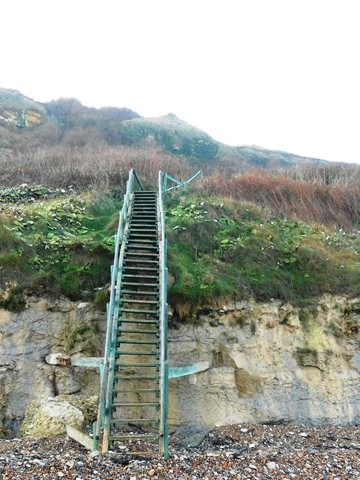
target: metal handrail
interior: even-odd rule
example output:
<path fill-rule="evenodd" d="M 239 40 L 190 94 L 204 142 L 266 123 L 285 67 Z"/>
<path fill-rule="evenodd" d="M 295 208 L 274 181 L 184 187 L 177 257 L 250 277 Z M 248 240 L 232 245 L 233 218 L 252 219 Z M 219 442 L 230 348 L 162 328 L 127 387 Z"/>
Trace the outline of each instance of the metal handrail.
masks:
<path fill-rule="evenodd" d="M 111 367 L 111 352 L 113 344 L 113 339 L 117 324 L 116 313 L 118 306 L 116 301 L 119 297 L 120 290 L 119 271 L 121 265 L 120 258 L 121 247 L 125 226 L 127 221 L 130 198 L 135 189 L 135 181 L 140 190 L 143 190 L 143 186 L 135 170 L 131 169 L 129 175 L 126 185 L 126 191 L 124 195 L 124 199 L 122 209 L 119 215 L 119 220 L 117 233 L 115 237 L 115 244 L 114 263 L 111 272 L 111 282 L 110 299 L 107 308 L 107 325 L 103 365 L 100 385 L 99 406 L 96 427 L 95 440 L 99 441 L 101 430 L 104 426 L 106 421 L 106 409 L 108 406 L 108 400 L 109 394 L 108 390 Z"/>
<path fill-rule="evenodd" d="M 167 286 L 167 273 L 166 260 L 167 254 L 165 228 L 165 221 L 163 195 L 163 191 L 162 187 L 164 179 L 164 175 L 160 170 L 158 180 L 158 186 L 159 224 L 158 228 L 159 232 L 159 271 L 160 275 L 159 308 L 160 342 L 160 415 L 159 438 L 159 450 L 163 453 L 164 458 L 168 458 L 168 370 L 167 347 L 168 321 Z"/>
<path fill-rule="evenodd" d="M 159 308 L 160 316 L 159 320 L 160 328 L 160 408 L 159 447 L 165 458 L 168 458 L 168 413 L 169 379 L 168 356 L 167 348 L 168 324 L 167 282 L 168 272 L 167 266 L 167 245 L 165 229 L 164 198 L 165 194 L 170 191 L 181 187 L 187 188 L 188 184 L 196 178 L 202 175 L 201 171 L 198 172 L 185 182 L 180 181 L 172 177 L 165 172 L 159 171 L 158 182 L 159 228 L 159 254 L 160 288 Z M 168 180 L 177 184 L 173 187 L 167 188 Z"/>
<path fill-rule="evenodd" d="M 132 169 L 129 173 L 123 205 L 119 218 L 119 222 L 115 245 L 114 264 L 111 271 L 111 285 L 110 298 L 107 308 L 107 330 L 103 363 L 100 369 L 101 375 L 101 382 L 98 414 L 95 432 L 95 441 L 97 445 L 103 429 L 103 453 L 107 450 L 109 442 L 110 424 L 110 412 L 113 384 L 113 370 L 114 370 L 119 307 L 121 292 L 122 268 L 124 253 L 123 239 L 126 232 L 131 197 L 136 187 L 145 190 L 136 171 Z M 160 293 L 159 291 L 160 333 L 160 413 L 159 438 L 159 447 L 165 458 L 168 458 L 168 385 L 169 373 L 167 351 L 168 317 L 167 288 L 167 280 L 168 272 L 166 264 L 167 252 L 167 246 L 165 230 L 164 197 L 166 193 L 181 187 L 187 188 L 188 184 L 202 174 L 201 170 L 185 182 L 177 180 L 169 175 L 160 171 L 158 178 L 158 216 Z M 173 187 L 167 188 L 168 181 L 175 183 Z"/>
<path fill-rule="evenodd" d="M 162 178 L 161 187 L 159 184 L 159 190 L 160 188 L 162 192 L 166 193 L 179 188 L 187 188 L 189 183 L 191 182 L 200 176 L 201 178 L 202 176 L 202 172 L 200 169 L 199 171 L 186 181 L 181 181 L 173 177 L 166 173 L 162 173 Z M 169 181 L 175 183 L 175 185 L 171 187 L 168 188 L 167 185 Z"/>

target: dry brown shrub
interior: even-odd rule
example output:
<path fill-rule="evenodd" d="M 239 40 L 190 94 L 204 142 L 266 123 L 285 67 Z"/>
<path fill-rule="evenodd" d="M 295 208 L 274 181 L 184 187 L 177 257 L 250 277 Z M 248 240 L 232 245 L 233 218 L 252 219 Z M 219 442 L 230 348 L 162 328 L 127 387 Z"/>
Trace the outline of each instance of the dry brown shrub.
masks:
<path fill-rule="evenodd" d="M 360 221 L 360 187 L 358 183 L 347 187 L 343 185 L 329 185 L 318 183 L 312 183 L 301 180 L 296 180 L 287 176 L 270 174 L 263 171 L 253 171 L 245 174 L 227 178 L 222 175 L 216 175 L 204 179 L 203 186 L 207 193 L 212 194 L 226 196 L 231 198 L 249 201 L 270 209 L 275 212 L 306 221 L 346 227 L 358 225 Z"/>
<path fill-rule="evenodd" d="M 360 165 L 352 164 L 326 163 L 317 165 L 308 163 L 306 164 L 299 164 L 294 167 L 287 169 L 279 169 L 274 171 L 273 173 L 276 177 L 280 175 L 309 183 L 336 186 L 356 186 L 360 185 Z"/>
<path fill-rule="evenodd" d="M 131 168 L 136 169 L 141 176 L 151 183 L 156 182 L 159 170 L 163 170 L 180 179 L 187 179 L 191 174 L 192 170 L 185 159 L 170 155 L 154 148 L 148 148 L 120 146 L 113 147 L 100 142 L 86 145 L 82 147 L 60 144 L 19 153 L 0 157 L 0 185 L 15 185 L 21 183 L 34 183 L 57 187 L 67 187 L 71 185 L 78 188 L 93 186 L 100 188 L 108 188 L 112 186 L 122 186 Z"/>

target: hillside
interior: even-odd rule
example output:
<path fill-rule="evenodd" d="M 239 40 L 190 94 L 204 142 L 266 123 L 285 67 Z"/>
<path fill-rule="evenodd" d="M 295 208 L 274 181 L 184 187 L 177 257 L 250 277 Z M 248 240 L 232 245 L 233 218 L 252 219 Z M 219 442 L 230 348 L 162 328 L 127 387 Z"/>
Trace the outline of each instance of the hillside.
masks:
<path fill-rule="evenodd" d="M 212 194 L 208 185 L 199 185 L 195 192 L 169 198 L 167 204 L 167 223 L 169 246 L 170 298 L 175 311 L 181 316 L 205 302 L 216 303 L 226 298 L 268 300 L 275 297 L 295 304 L 306 302 L 326 293 L 356 295 L 360 288 L 360 238 L 358 228 L 359 215 L 353 218 L 353 228 L 345 230 L 285 216 L 280 212 L 250 202 Z M 74 300 L 94 300 L 102 307 L 107 297 L 106 285 L 109 280 L 109 269 L 113 259 L 114 239 L 121 202 L 118 190 L 76 192 L 70 189 L 52 189 L 45 187 L 24 185 L 0 190 L 0 235 L 1 305 L 10 309 L 21 309 L 24 304 L 24 293 L 56 296 L 61 293 Z"/>
<path fill-rule="evenodd" d="M 268 168 L 287 167 L 305 163 L 318 164 L 323 161 L 311 158 L 306 158 L 284 152 L 272 151 L 253 146 L 233 147 L 217 142 L 206 133 L 171 114 L 155 118 L 144 118 L 130 109 L 110 107 L 97 109 L 84 106 L 76 99 L 64 98 L 45 103 L 39 103 L 14 90 L 0 88 L 0 158 L 19 162 L 25 160 L 21 156 L 25 154 L 36 160 L 45 154 L 52 155 L 55 147 L 59 156 L 70 147 L 77 150 L 88 149 L 105 152 L 108 148 L 123 149 L 136 148 L 142 150 L 152 148 L 159 155 L 170 155 L 196 168 L 200 167 L 206 172 L 211 173 L 217 169 L 234 173 L 254 168 Z"/>
<path fill-rule="evenodd" d="M 172 281 L 169 293 L 174 309 L 179 315 L 205 302 L 218 302 L 227 297 L 264 299 L 277 298 L 295 303 L 307 302 L 325 293 L 355 295 L 360 289 L 359 236 L 360 214 L 360 167 L 352 165 L 336 165 L 254 147 L 231 147 L 218 143 L 205 133 L 189 125 L 172 114 L 157 118 L 143 118 L 131 110 L 113 108 L 95 109 L 82 106 L 76 99 L 62 99 L 41 105 L 14 91 L 1 89 L 0 144 L 0 304 L 11 309 L 21 309 L 24 304 L 24 293 L 55 295 L 63 294 L 74 300 L 93 300 L 103 307 L 107 297 L 106 286 L 113 255 L 114 237 L 122 196 L 130 167 L 138 170 L 146 186 L 153 189 L 160 169 L 181 179 L 188 178 L 200 164 L 205 175 L 202 182 L 194 185 L 192 191 L 168 199 L 169 269 Z M 254 170 L 255 165 L 272 169 Z"/>

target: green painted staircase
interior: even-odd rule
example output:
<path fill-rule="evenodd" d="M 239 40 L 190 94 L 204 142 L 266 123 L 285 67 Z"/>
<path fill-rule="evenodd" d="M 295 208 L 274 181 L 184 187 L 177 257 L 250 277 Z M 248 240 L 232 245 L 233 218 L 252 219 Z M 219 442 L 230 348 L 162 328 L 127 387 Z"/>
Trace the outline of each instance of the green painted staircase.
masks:
<path fill-rule="evenodd" d="M 167 320 L 168 316 L 165 223 L 163 200 L 164 194 L 181 187 L 186 188 L 190 182 L 201 175 L 200 171 L 184 183 L 160 171 L 157 191 L 145 191 L 136 172 L 131 170 L 128 179 L 116 237 L 114 259 L 111 275 L 110 300 L 107 306 L 107 329 L 104 356 L 99 364 L 101 381 L 98 416 L 94 432 L 94 449 L 98 448 L 102 436 L 102 451 L 106 453 L 111 448 L 116 448 L 119 442 L 131 453 L 151 453 L 148 448 L 151 441 L 158 445 L 159 452 L 168 458 L 168 386 L 169 372 L 167 354 Z M 196 366 L 173 368 L 173 376 L 187 375 L 199 370 Z M 81 364 L 91 365 L 89 360 Z"/>
<path fill-rule="evenodd" d="M 119 447 L 125 447 L 128 453 L 150 453 L 149 446 L 155 442 L 163 456 L 168 457 L 168 429 L 167 425 L 168 379 L 167 350 L 167 278 L 165 233 L 162 191 L 145 191 L 135 171 L 131 170 L 129 176 L 117 234 L 109 304 L 107 310 L 107 332 L 104 359 L 101 374 L 101 385 L 97 429 L 95 437 L 98 443 L 102 432 L 102 452 Z"/>
<path fill-rule="evenodd" d="M 133 193 L 129 209 L 129 218 L 125 230 L 123 244 L 123 255 L 119 310 L 112 391 L 112 402 L 110 416 L 110 446 L 113 441 L 153 440 L 159 441 L 160 409 L 160 331 L 159 305 L 160 299 L 159 242 L 158 201 L 156 192 L 139 191 Z M 152 433 L 136 435 L 123 433 L 118 427 L 128 424 L 146 426 Z"/>

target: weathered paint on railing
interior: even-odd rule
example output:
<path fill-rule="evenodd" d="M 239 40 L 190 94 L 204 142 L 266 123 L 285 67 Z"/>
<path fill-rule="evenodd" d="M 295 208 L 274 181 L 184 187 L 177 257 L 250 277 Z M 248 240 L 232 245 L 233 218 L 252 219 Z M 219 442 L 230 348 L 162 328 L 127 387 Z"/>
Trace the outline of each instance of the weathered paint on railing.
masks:
<path fill-rule="evenodd" d="M 95 439 L 98 443 L 101 433 L 101 429 L 104 428 L 104 435 L 106 435 L 105 430 L 106 424 L 109 424 L 109 415 L 108 406 L 109 402 L 108 387 L 110 378 L 111 366 L 111 357 L 110 353 L 113 348 L 114 327 L 116 328 L 118 305 L 116 308 L 116 298 L 119 298 L 119 293 L 120 285 L 119 278 L 120 254 L 123 236 L 126 223 L 131 194 L 134 192 L 135 187 L 134 185 L 136 181 L 140 190 L 144 189 L 136 172 L 132 169 L 129 173 L 129 177 L 126 186 L 126 191 L 124 197 L 123 206 L 119 216 L 119 221 L 117 233 L 115 239 L 115 244 L 114 263 L 111 272 L 111 282 L 110 299 L 107 308 L 107 328 L 105 344 L 104 361 L 102 371 L 99 400 L 99 407 L 96 428 L 96 435 Z M 106 427 L 108 431 L 109 425 Z"/>
<path fill-rule="evenodd" d="M 165 229 L 165 221 L 162 184 L 163 180 L 163 174 L 160 170 L 158 180 L 159 184 L 158 193 L 159 199 L 158 203 L 159 207 L 159 224 L 158 228 L 160 237 L 159 245 L 160 287 L 159 307 L 160 315 L 159 321 L 160 327 L 160 414 L 159 449 L 163 453 L 164 458 L 168 458 L 168 370 L 167 347 L 168 321 L 167 288 L 166 246 Z"/>
<path fill-rule="evenodd" d="M 99 408 L 95 431 L 95 445 L 97 449 L 101 431 L 103 431 L 102 451 L 106 452 L 109 444 L 110 426 L 110 411 L 112 395 L 114 368 L 116 353 L 116 335 L 118 324 L 119 305 L 124 251 L 123 239 L 126 232 L 131 196 L 135 190 L 135 181 L 140 190 L 144 189 L 136 171 L 130 170 L 123 206 L 119 218 L 119 224 L 115 244 L 114 264 L 111 271 L 111 283 L 110 300 L 107 306 L 107 330 L 103 363 L 99 363 L 101 380 Z M 164 199 L 164 194 L 180 187 L 187 188 L 188 184 L 203 173 L 200 171 L 184 182 L 176 179 L 167 174 L 160 171 L 158 179 L 158 219 L 159 247 L 160 281 L 160 299 L 159 303 L 160 317 L 160 411 L 159 448 L 165 458 L 168 458 L 168 390 L 169 372 L 167 352 L 168 318 L 167 289 L 167 277 L 168 273 L 166 265 L 167 249 L 165 230 Z M 170 369 L 170 374 L 173 378 L 205 370 L 201 366 L 189 366 Z M 175 186 L 167 188 L 168 182 L 174 182 Z"/>
<path fill-rule="evenodd" d="M 163 175 L 161 186 L 162 192 L 166 193 L 179 188 L 187 188 L 190 182 L 203 175 L 201 170 L 185 181 L 182 181 L 178 180 L 166 173 L 161 174 Z M 175 185 L 171 187 L 167 188 L 168 182 L 172 182 L 176 184 Z"/>

